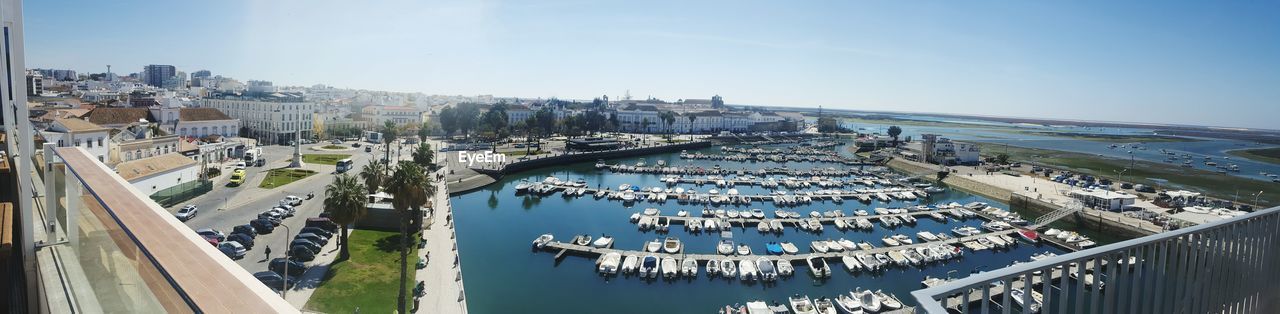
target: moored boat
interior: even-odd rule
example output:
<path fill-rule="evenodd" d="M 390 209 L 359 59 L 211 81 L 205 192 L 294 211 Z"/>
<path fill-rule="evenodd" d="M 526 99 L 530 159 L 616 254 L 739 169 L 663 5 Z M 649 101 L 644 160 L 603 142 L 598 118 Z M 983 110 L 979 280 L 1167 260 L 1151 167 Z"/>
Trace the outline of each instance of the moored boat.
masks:
<path fill-rule="evenodd" d="M 814 256 L 812 257 L 806 258 L 806 262 L 810 270 L 812 275 L 819 278 L 830 276 L 830 269 L 825 260 L 821 257 Z"/>
<path fill-rule="evenodd" d="M 811 299 L 807 296 L 803 297 L 797 295 L 789 298 L 789 302 L 791 306 L 792 310 L 795 314 L 818 314 Z"/>

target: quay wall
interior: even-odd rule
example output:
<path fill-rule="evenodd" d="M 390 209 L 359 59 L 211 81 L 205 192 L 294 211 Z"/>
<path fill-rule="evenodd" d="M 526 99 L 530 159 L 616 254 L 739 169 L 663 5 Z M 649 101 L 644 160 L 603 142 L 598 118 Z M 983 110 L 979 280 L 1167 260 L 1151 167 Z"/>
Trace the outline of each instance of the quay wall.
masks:
<path fill-rule="evenodd" d="M 563 165 L 572 163 L 594 161 L 600 159 L 605 159 L 674 152 L 705 148 L 713 145 L 713 141 L 697 141 L 685 143 L 607 151 L 577 153 L 546 157 L 520 161 L 507 164 L 500 168 L 493 169 L 481 168 L 472 168 L 471 170 L 495 179 L 491 181 L 463 187 L 456 190 L 451 188 L 449 194 L 454 195 L 459 194 L 486 186 L 501 179 L 504 175 L 546 167 Z"/>
<path fill-rule="evenodd" d="M 940 182 L 952 188 L 956 188 L 964 191 L 1007 203 L 1010 210 L 1037 215 L 1044 215 L 1059 209 L 1060 205 L 1050 203 L 1022 194 L 1017 194 L 1012 191 L 973 180 L 953 173 Z M 1155 234 L 1146 229 L 1127 224 L 1117 220 L 1102 218 L 1096 213 L 1088 214 L 1094 210 L 1087 210 L 1083 212 L 1079 212 L 1060 219 L 1069 222 L 1106 233 L 1128 238 L 1132 238 Z M 894 169 L 918 176 L 929 181 L 938 182 L 936 175 L 937 170 L 911 163 L 905 162 L 895 158 L 889 161 L 886 165 Z"/>

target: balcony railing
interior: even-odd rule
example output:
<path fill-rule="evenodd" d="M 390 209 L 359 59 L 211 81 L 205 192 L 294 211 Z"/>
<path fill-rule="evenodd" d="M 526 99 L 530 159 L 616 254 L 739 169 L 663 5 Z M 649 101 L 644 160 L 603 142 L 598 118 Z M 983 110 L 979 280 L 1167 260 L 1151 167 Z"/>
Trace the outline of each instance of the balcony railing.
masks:
<path fill-rule="evenodd" d="M 99 313 L 178 313 L 202 312 L 225 313 L 285 313 L 298 311 L 272 291 L 176 219 L 172 215 L 80 147 L 50 148 L 45 151 L 52 153 L 45 175 L 46 198 L 51 215 L 47 215 L 51 233 L 57 233 L 50 239 L 63 239 L 49 245 L 57 257 L 56 270 L 45 273 L 55 276 L 67 292 L 49 296 L 52 311 Z"/>
<path fill-rule="evenodd" d="M 1154 235 L 976 274 L 912 293 L 927 313 L 985 313 L 997 310 L 1003 313 L 1017 312 L 1074 313 L 1278 313 L 1277 302 L 1280 298 L 1280 268 L 1274 261 L 1280 248 L 1280 206 L 1224 220 Z"/>

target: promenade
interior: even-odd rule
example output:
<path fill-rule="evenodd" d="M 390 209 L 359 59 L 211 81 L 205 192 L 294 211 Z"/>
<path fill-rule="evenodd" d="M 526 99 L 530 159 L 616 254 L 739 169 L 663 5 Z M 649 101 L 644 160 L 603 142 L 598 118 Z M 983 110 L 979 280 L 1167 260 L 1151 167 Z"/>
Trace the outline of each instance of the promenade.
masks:
<path fill-rule="evenodd" d="M 451 204 L 448 197 L 449 192 L 443 181 L 437 180 L 438 188 L 433 198 L 434 211 L 424 221 L 423 237 L 427 242 L 426 249 L 427 267 L 417 270 L 415 278 L 423 282 L 426 289 L 425 295 L 419 299 L 418 313 L 449 314 L 460 314 L 467 313 L 466 302 L 461 270 L 460 258 L 458 254 Z M 442 169 L 430 174 L 433 180 L 446 171 Z"/>

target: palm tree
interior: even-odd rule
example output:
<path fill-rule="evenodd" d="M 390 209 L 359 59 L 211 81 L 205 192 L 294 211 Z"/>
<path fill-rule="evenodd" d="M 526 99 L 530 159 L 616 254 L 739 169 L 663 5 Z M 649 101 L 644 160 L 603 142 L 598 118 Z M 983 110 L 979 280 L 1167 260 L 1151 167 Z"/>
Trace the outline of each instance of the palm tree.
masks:
<path fill-rule="evenodd" d="M 383 146 L 385 154 L 384 160 L 386 160 L 388 165 L 392 164 L 389 158 L 391 149 L 391 144 L 396 140 L 397 134 L 397 129 L 395 124 L 390 121 L 385 121 L 382 132 L 383 136 L 382 135 L 383 140 L 384 146 Z M 388 174 L 387 175 L 388 177 L 391 170 L 389 166 L 384 169 Z"/>
<path fill-rule="evenodd" d="M 693 139 L 694 129 L 695 131 L 694 122 L 696 121 L 697 117 L 694 113 L 690 113 L 687 117 L 690 122 L 690 127 L 689 131 L 690 135 L 690 141 L 694 140 Z"/>
<path fill-rule="evenodd" d="M 384 170 L 387 166 L 383 161 L 373 160 L 363 166 L 359 174 L 368 195 L 375 194 L 378 190 L 386 181 L 386 174 Z"/>
<path fill-rule="evenodd" d="M 367 199 L 365 195 L 365 187 L 357 177 L 346 174 L 340 174 L 324 189 L 326 197 L 323 202 L 324 210 L 330 214 L 330 218 L 342 228 L 339 237 L 340 253 L 339 260 L 345 260 L 349 258 L 348 231 L 348 226 L 367 215 Z"/>
<path fill-rule="evenodd" d="M 429 168 L 433 166 L 434 160 L 434 153 L 431 149 L 430 145 L 425 142 L 421 142 L 412 154 L 412 158 L 414 162 L 418 164 L 424 168 Z"/>
<path fill-rule="evenodd" d="M 387 188 L 393 196 L 392 207 L 401 215 L 400 226 L 401 239 L 400 244 L 400 283 L 398 301 L 398 313 L 406 313 L 406 301 L 407 266 L 409 242 L 408 222 L 413 214 L 419 213 L 423 206 L 427 205 L 432 194 L 428 194 L 430 182 L 423 168 L 417 164 L 411 163 L 400 163 L 388 181 Z M 421 218 L 420 213 L 418 217 L 413 219 Z"/>

